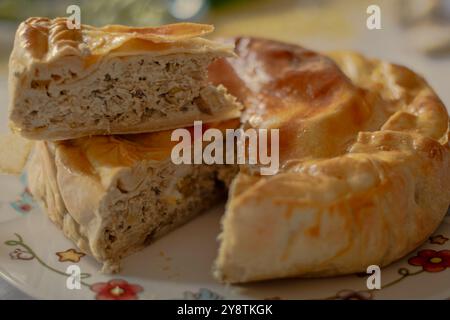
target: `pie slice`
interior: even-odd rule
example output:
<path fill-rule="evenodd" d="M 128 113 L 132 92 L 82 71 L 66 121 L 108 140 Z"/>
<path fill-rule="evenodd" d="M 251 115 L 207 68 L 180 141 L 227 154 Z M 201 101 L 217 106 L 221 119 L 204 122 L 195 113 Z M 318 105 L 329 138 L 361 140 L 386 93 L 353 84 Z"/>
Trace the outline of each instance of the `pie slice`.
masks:
<path fill-rule="evenodd" d="M 226 212 L 222 222 L 219 253 L 215 265 L 215 276 L 222 281 L 233 283 L 298 276 L 313 277 L 365 272 L 369 265 L 385 266 L 409 253 L 425 241 L 441 222 L 450 204 L 450 169 L 449 118 L 445 107 L 423 78 L 407 68 L 345 52 L 331 54 L 332 59 L 295 45 L 255 38 L 236 38 L 235 42 L 237 59 L 217 60 L 210 68 L 210 78 L 216 84 L 222 84 L 246 106 L 244 117 L 249 128 L 279 129 L 280 143 L 280 171 L 274 176 L 261 176 L 243 166 L 231 186 Z"/>
<path fill-rule="evenodd" d="M 175 142 L 170 142 L 171 130 L 154 133 L 128 135 L 87 137 L 71 140 L 54 142 L 38 141 L 29 165 L 28 171 L 30 191 L 43 205 L 50 219 L 63 230 L 64 234 L 70 239 L 84 252 L 91 255 L 103 264 L 103 271 L 114 272 L 119 270 L 119 263 L 122 258 L 144 247 L 171 230 L 218 203 L 225 194 L 226 188 L 238 168 L 232 165 L 191 165 L 187 164 L 175 165 L 171 159 L 171 151 Z M 229 120 L 211 125 L 215 129 L 236 128 L 239 124 L 239 120 Z"/>
<path fill-rule="evenodd" d="M 30 139 L 49 140 L 59 140 L 99 134 L 116 134 L 150 132 L 192 125 L 194 120 L 201 120 L 206 123 L 239 117 L 241 106 L 228 94 L 223 86 L 214 86 L 207 81 L 207 67 L 216 58 L 233 56 L 232 47 L 205 39 L 200 37 L 214 31 L 211 25 L 183 23 L 151 28 L 137 28 L 115 25 L 111 25 L 100 28 L 84 25 L 79 29 L 68 29 L 66 19 L 30 18 L 19 26 L 9 64 L 11 101 L 10 106 L 10 125 L 13 130 Z"/>

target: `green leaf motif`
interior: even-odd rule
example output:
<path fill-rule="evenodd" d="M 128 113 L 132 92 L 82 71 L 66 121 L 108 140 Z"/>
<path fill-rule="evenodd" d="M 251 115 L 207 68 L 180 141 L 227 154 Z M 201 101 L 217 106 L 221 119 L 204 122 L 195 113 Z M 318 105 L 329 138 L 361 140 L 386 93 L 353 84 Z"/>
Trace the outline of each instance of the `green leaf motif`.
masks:
<path fill-rule="evenodd" d="M 5 241 L 5 244 L 9 246 L 12 246 L 21 245 L 21 242 L 19 242 L 15 240 L 7 240 L 9 241 Z"/>

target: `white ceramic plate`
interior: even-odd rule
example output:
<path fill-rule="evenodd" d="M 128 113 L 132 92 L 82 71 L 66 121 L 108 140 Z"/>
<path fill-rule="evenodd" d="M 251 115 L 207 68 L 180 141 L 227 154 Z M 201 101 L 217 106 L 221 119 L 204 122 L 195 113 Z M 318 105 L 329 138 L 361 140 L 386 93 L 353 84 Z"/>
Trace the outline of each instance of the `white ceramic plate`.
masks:
<path fill-rule="evenodd" d="M 47 218 L 42 211 L 33 201 L 26 188 L 24 177 L 0 176 L 0 274 L 18 288 L 34 297 L 49 299 L 85 299 L 118 298 L 155 299 L 227 299 L 231 298 L 286 299 L 321 299 L 328 298 L 383 299 L 400 298 L 405 299 L 450 298 L 450 251 L 444 251 L 450 249 L 450 216 L 447 217 L 433 238 L 429 240 L 420 248 L 404 259 L 382 270 L 382 290 L 367 291 L 365 274 L 323 279 L 304 279 L 273 281 L 241 286 L 225 286 L 218 283 L 211 277 L 211 267 L 217 251 L 217 235 L 219 231 L 219 221 L 224 209 L 221 205 L 168 235 L 144 250 L 124 260 L 122 273 L 115 275 L 106 275 L 98 272 L 100 266 L 92 257 L 77 255 L 77 250 Z M 78 265 L 84 274 L 81 289 L 68 289 L 66 269 L 71 265 Z M 423 258 L 408 259 L 418 255 L 419 251 L 426 249 L 432 251 L 422 251 Z M 435 263 L 429 262 L 433 256 Z"/>

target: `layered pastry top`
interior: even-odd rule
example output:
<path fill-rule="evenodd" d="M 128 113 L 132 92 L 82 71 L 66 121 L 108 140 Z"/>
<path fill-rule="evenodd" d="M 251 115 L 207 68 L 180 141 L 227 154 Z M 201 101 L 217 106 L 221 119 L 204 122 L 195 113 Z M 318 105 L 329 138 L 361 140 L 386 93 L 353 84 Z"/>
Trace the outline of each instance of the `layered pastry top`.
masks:
<path fill-rule="evenodd" d="M 79 29 L 68 29 L 67 18 L 58 18 L 54 19 L 33 17 L 28 19 L 20 25 L 17 31 L 15 43 L 15 58 L 28 65 L 38 62 L 45 63 L 50 63 L 64 56 L 76 56 L 84 60 L 85 67 L 89 66 L 103 56 L 108 54 L 119 55 L 133 55 L 144 52 L 165 53 L 187 52 L 196 53 L 211 51 L 226 56 L 231 56 L 232 47 L 204 39 L 200 37 L 211 33 L 215 28 L 211 25 L 188 23 L 182 23 L 166 25 L 159 27 L 131 27 L 119 25 L 110 25 L 98 28 L 87 25 L 81 25 Z"/>

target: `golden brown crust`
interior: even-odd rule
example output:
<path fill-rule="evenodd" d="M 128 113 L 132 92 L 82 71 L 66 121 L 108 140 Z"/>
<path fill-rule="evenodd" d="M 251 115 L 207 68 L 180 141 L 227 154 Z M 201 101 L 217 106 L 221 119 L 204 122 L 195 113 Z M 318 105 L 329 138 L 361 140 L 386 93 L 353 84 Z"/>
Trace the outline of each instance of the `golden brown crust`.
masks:
<path fill-rule="evenodd" d="M 131 167 L 137 162 L 146 160 L 156 162 L 169 159 L 173 148 L 178 142 L 171 139 L 172 130 L 165 130 L 163 131 L 137 134 L 94 136 L 55 142 L 55 144 L 61 150 L 61 163 L 72 171 L 80 174 L 91 175 L 95 175 L 99 172 L 94 168 L 114 168 Z M 239 118 L 202 125 L 204 129 L 213 128 L 223 131 L 227 129 L 236 128 L 240 125 Z M 186 127 L 186 129 L 192 131 L 194 127 Z"/>
<path fill-rule="evenodd" d="M 137 43 L 147 50 L 151 49 L 156 50 L 167 49 L 171 47 L 176 47 L 185 40 L 199 37 L 208 34 L 214 30 L 213 26 L 209 25 L 190 23 L 183 23 L 171 24 L 158 27 L 144 27 L 140 28 L 117 25 L 110 25 L 99 28 L 82 24 L 80 29 L 68 29 L 66 18 L 58 18 L 54 19 L 34 17 L 28 19 L 19 26 L 16 38 L 16 46 L 23 49 L 24 55 L 41 62 L 49 62 L 58 57 L 72 55 L 88 58 L 89 56 L 104 55 L 130 42 L 130 47 L 136 48 Z M 213 42 L 204 42 L 212 47 Z"/>
<path fill-rule="evenodd" d="M 326 276 L 365 271 L 370 264 L 386 265 L 400 258 L 417 247 L 436 229 L 446 212 L 450 202 L 450 151 L 448 143 L 448 115 L 444 105 L 424 79 L 407 68 L 371 59 L 352 53 L 335 53 L 330 55 L 334 60 L 297 46 L 268 40 L 238 37 L 235 41 L 238 59 L 217 61 L 210 69 L 210 78 L 216 83 L 222 83 L 245 104 L 246 126 L 258 128 L 280 128 L 280 161 L 281 169 L 277 175 L 268 177 L 252 176 L 241 172 L 232 184 L 221 236 L 221 244 L 216 264 L 216 277 L 227 282 L 241 282 L 295 276 Z"/>
<path fill-rule="evenodd" d="M 295 159 L 306 157 L 330 157 L 346 153 L 348 148 L 355 140 L 359 132 L 387 129 L 420 133 L 438 140 L 447 134 L 448 118 L 446 109 L 438 97 L 422 78 L 407 68 L 375 60 L 370 60 L 354 53 L 335 53 L 336 61 L 319 54 L 295 45 L 262 39 L 246 38 L 239 38 L 234 42 L 239 59 L 218 60 L 210 68 L 210 79 L 216 84 L 223 83 L 230 93 L 240 99 L 246 107 L 244 118 L 254 128 L 279 128 L 281 144 L 280 149 L 281 163 Z"/>

